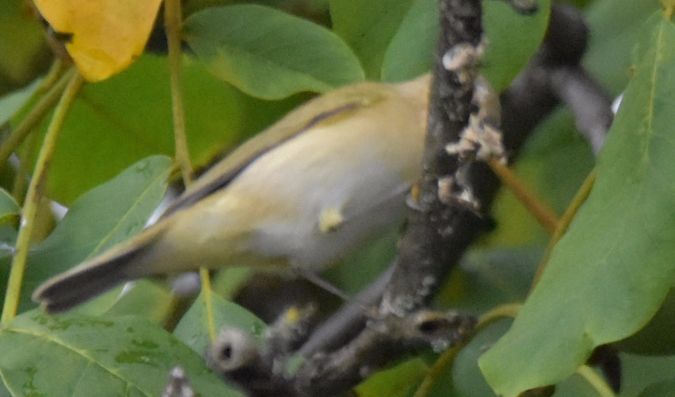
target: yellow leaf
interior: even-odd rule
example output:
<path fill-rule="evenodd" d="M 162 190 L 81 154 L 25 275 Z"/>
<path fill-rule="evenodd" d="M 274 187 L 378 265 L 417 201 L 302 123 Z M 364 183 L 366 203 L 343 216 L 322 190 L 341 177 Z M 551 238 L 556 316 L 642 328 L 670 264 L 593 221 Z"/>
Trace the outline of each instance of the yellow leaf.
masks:
<path fill-rule="evenodd" d="M 89 81 L 100 81 L 125 69 L 143 50 L 148 38 L 160 4 L 161 0 L 35 0 L 35 4 L 42 15 L 57 33 L 72 35 L 66 47 L 82 75 Z"/>

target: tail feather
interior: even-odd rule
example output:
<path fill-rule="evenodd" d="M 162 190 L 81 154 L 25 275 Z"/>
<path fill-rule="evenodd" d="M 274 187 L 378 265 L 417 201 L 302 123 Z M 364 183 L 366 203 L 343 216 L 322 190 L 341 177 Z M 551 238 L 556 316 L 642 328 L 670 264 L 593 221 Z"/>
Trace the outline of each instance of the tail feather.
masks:
<path fill-rule="evenodd" d="M 139 277 L 138 267 L 142 265 L 146 253 L 158 234 L 145 231 L 130 241 L 112 249 L 107 252 L 88 261 L 77 267 L 42 284 L 33 294 L 33 300 L 42 304 L 47 312 L 54 313 L 65 311 L 112 288 L 120 283 Z"/>

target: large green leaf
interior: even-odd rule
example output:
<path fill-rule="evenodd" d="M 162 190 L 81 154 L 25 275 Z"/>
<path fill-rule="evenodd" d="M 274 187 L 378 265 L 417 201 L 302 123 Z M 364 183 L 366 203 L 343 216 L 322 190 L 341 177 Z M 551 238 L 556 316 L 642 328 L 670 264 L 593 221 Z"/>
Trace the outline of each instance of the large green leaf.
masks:
<path fill-rule="evenodd" d="M 255 338 L 260 339 L 266 330 L 266 324 L 253 314 L 242 307 L 234 303 L 225 300 L 216 294 L 210 293 L 212 309 L 211 313 L 207 313 L 204 297 L 204 293 L 202 292 L 188 311 L 178 324 L 174 332 L 176 336 L 195 351 L 200 354 L 204 353 L 209 343 L 209 335 L 208 330 L 209 316 L 212 316 L 212 320 L 217 330 L 227 327 L 237 328 L 249 333 Z"/>
<path fill-rule="evenodd" d="M 401 28 L 401 23 L 411 11 L 411 6 L 419 1 L 410 0 L 331 0 L 329 2 L 334 31 L 346 41 L 357 54 L 363 63 L 366 75 L 369 79 L 380 80 L 382 63 L 392 39 Z M 436 42 L 436 37 L 432 37 L 432 42 Z M 426 20 L 427 23 L 434 20 Z"/>
<path fill-rule="evenodd" d="M 672 259 L 675 255 L 675 164 L 672 160 L 675 147 L 672 126 L 675 122 L 672 105 L 674 101 L 675 81 L 672 71 L 675 66 L 675 25 L 660 13 L 650 19 L 641 43 L 633 78 L 626 91 L 625 97 L 597 166 L 597 178 L 593 191 L 566 234 L 556 247 L 542 278 L 526 303 L 510 331 L 480 359 L 481 368 L 492 387 L 500 394 L 511 396 L 530 388 L 554 383 L 570 375 L 587 358 L 593 347 L 625 338 L 644 326 L 658 309 L 675 279 L 675 267 Z"/>
<path fill-rule="evenodd" d="M 74 315 L 53 317 L 33 311 L 17 317 L 9 326 L 0 329 L 0 349 L 3 353 L 0 357 L 0 395 L 25 396 L 75 397 L 134 396 L 159 396 L 167 383 L 169 371 L 179 364 L 185 371 L 196 393 L 203 396 L 243 396 L 208 370 L 200 357 L 170 334 L 154 324 L 137 317 L 121 317 L 113 320 Z"/>
<path fill-rule="evenodd" d="M 48 196 L 67 205 L 84 192 L 106 181 L 131 164 L 145 157 L 159 153 L 172 155 L 174 150 L 167 58 L 145 54 L 126 71 L 101 83 L 85 85 L 67 117 L 58 143 L 48 182 Z M 193 162 L 196 166 L 203 166 L 223 151 L 266 126 L 298 102 L 298 97 L 279 103 L 256 100 L 243 94 L 229 85 L 215 78 L 198 63 L 186 57 L 183 72 L 183 93 L 188 141 Z"/>
<path fill-rule="evenodd" d="M 641 27 L 650 15 L 660 8 L 659 0 L 597 0 L 590 5 L 587 11 L 587 17 L 591 33 L 589 37 L 589 48 L 584 60 L 584 64 L 598 81 L 615 94 L 623 90 L 629 79 L 629 68 L 631 61 L 631 55 Z"/>
<path fill-rule="evenodd" d="M 363 71 L 358 60 L 349 47 L 336 35 L 327 29 L 308 21 L 271 8 L 255 5 L 236 5 L 209 8 L 191 15 L 185 22 L 184 36 L 190 46 L 213 74 L 253 96 L 268 99 L 279 99 L 302 91 L 324 92 L 342 85 L 363 80 Z"/>
<path fill-rule="evenodd" d="M 539 11 L 531 16 L 518 15 L 506 2 L 490 1 L 484 3 L 484 26 L 488 41 L 488 49 L 484 62 L 485 66 L 483 72 L 496 90 L 501 91 L 506 88 L 517 74 L 526 64 L 537 49 L 543 38 L 547 27 L 550 9 L 550 0 L 538 0 Z M 404 81 L 429 71 L 434 58 L 433 53 L 439 32 L 438 21 L 438 2 L 434 0 L 416 0 L 400 25 L 387 50 L 382 67 L 382 79 L 388 81 Z"/>
<path fill-rule="evenodd" d="M 67 214 L 48 238 L 32 249 L 29 253 L 26 275 L 22 290 L 22 308 L 30 307 L 31 303 L 29 298 L 34 288 L 49 277 L 66 270 L 84 260 L 129 237 L 142 229 L 146 221 L 158 205 L 164 194 L 171 165 L 170 159 L 164 156 L 153 156 L 138 162 L 110 181 L 92 190 L 76 201 Z"/>

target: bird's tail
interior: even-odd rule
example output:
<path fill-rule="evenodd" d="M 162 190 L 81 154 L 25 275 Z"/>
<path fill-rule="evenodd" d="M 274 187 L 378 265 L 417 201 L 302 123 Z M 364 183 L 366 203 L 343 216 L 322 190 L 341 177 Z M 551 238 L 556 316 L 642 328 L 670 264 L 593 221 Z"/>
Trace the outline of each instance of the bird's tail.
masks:
<path fill-rule="evenodd" d="M 122 282 L 144 276 L 139 271 L 147 261 L 152 259 L 152 254 L 154 244 L 161 233 L 161 228 L 152 227 L 126 242 L 113 247 L 101 255 L 95 257 L 72 269 L 45 282 L 33 293 L 33 300 L 40 303 L 48 313 L 62 312 L 69 309 L 104 292 Z"/>

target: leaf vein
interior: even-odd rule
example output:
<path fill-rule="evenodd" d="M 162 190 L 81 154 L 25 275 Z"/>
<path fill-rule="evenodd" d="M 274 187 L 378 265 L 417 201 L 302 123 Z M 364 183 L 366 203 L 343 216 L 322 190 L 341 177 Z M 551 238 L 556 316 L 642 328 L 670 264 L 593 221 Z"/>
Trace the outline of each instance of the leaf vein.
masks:
<path fill-rule="evenodd" d="M 128 380 L 111 368 L 109 368 L 97 361 L 92 357 L 88 355 L 86 351 L 81 350 L 67 344 L 63 341 L 49 334 L 43 334 L 25 329 L 12 328 L 2 330 L 5 332 L 28 335 L 39 339 L 43 339 L 47 341 L 55 344 L 84 358 L 86 361 L 99 367 L 113 376 L 121 380 L 123 383 L 133 385 L 139 392 L 148 397 L 153 397 L 152 395 L 147 393 L 139 386 Z"/>

